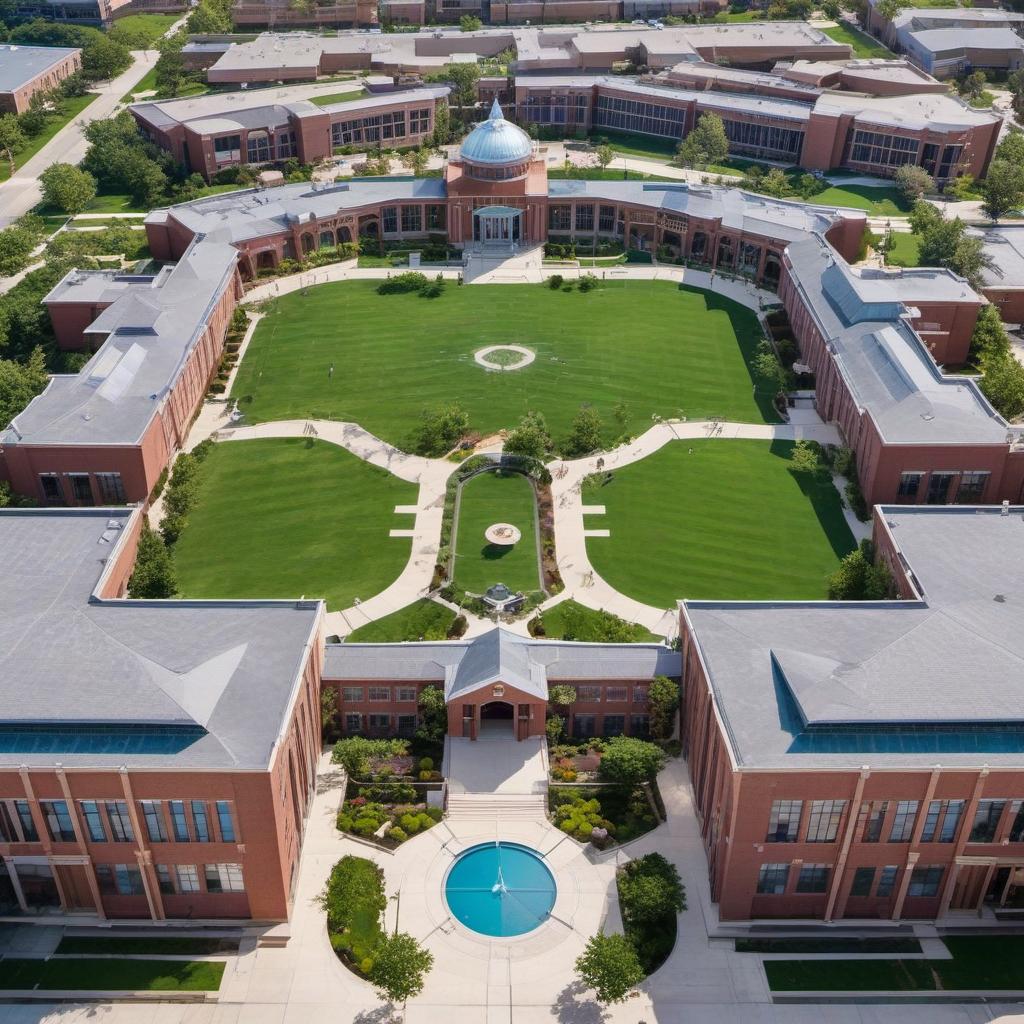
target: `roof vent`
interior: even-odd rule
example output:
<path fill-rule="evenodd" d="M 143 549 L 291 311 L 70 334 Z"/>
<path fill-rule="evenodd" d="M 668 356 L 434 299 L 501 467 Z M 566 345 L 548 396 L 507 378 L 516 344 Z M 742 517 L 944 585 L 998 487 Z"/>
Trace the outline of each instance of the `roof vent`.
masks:
<path fill-rule="evenodd" d="M 1006 603 L 1006 599 L 1005 595 L 1001 594 L 995 594 L 993 600 L 997 603 Z"/>
<path fill-rule="evenodd" d="M 1007 517 L 1009 513 L 1009 501 L 1004 499 L 1001 506 L 1001 516 Z"/>

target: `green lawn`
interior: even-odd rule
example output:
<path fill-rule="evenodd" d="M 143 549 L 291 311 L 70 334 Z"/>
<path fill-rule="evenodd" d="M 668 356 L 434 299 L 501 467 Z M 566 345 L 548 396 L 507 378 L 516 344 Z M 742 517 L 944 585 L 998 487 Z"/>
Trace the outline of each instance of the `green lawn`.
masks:
<path fill-rule="evenodd" d="M 607 514 L 586 516 L 586 528 L 611 530 L 608 538 L 589 538 L 586 547 L 595 570 L 614 587 L 640 601 L 668 609 L 677 599 L 769 600 L 825 599 L 827 577 L 855 544 L 844 518 L 839 495 L 829 480 L 807 482 L 789 471 L 792 442 L 717 439 L 673 442 L 639 462 L 615 471 L 603 486 L 598 476 L 584 488 L 584 504 L 605 504 Z"/>
<path fill-rule="evenodd" d="M 614 165 L 603 169 L 596 167 L 576 168 L 569 170 L 562 168 L 548 170 L 548 178 L 553 180 L 564 179 L 601 180 L 610 181 L 633 180 L 681 183 L 682 179 L 666 176 L 646 173 L 629 170 L 615 169 Z"/>
<path fill-rule="evenodd" d="M 0 989 L 148 991 L 214 991 L 219 989 L 225 966 L 223 962 L 136 960 L 122 958 L 100 959 L 19 959 L 5 958 L 0 961 Z"/>
<path fill-rule="evenodd" d="M 74 97 L 62 100 L 60 117 L 55 115 L 50 117 L 44 130 L 37 136 L 29 137 L 25 146 L 15 152 L 15 174 L 48 143 L 75 117 L 88 107 L 97 97 L 98 93 L 87 93 L 82 96 Z M 0 161 L 0 182 L 6 181 L 11 175 L 10 164 L 5 155 Z"/>
<path fill-rule="evenodd" d="M 1024 935 L 945 937 L 943 941 L 953 956 L 952 960 L 896 960 L 767 961 L 764 965 L 770 986 L 774 991 L 808 991 L 939 990 L 946 991 L 979 990 L 1024 990 Z"/>
<path fill-rule="evenodd" d="M 369 94 L 368 90 L 364 89 L 352 90 L 345 92 L 310 97 L 310 101 L 315 105 L 322 106 L 351 101 L 359 99 Z"/>
<path fill-rule="evenodd" d="M 165 34 L 181 15 L 169 14 L 140 13 L 127 15 L 116 20 L 111 28 L 111 33 L 115 38 L 120 37 L 132 48 L 152 49 L 160 38 Z"/>
<path fill-rule="evenodd" d="M 428 599 L 421 599 L 389 615 L 356 629 L 345 638 L 345 643 L 382 643 L 444 639 L 456 616 L 449 608 Z"/>
<path fill-rule="evenodd" d="M 424 408 L 455 401 L 468 412 L 472 429 L 486 433 L 513 426 L 530 409 L 542 412 L 555 439 L 564 438 L 581 403 L 592 403 L 605 421 L 608 442 L 619 432 L 612 413 L 617 402 L 627 403 L 635 430 L 645 430 L 652 415 L 700 417 L 717 414 L 732 420 L 762 422 L 774 416 L 769 394 L 755 394 L 748 363 L 762 334 L 753 312 L 720 296 L 663 282 L 610 281 L 589 293 L 557 291 L 541 285 L 448 286 L 441 297 L 430 301 L 415 294 L 377 295 L 373 281 L 322 285 L 276 299 L 256 330 L 232 391 L 250 423 L 302 416 L 350 420 L 400 446 L 407 445 Z M 488 372 L 473 361 L 474 351 L 491 344 L 522 344 L 537 352 L 536 361 L 518 372 Z"/>
<path fill-rule="evenodd" d="M 583 642 L 661 642 L 665 638 L 652 633 L 640 624 L 630 623 L 610 613 L 591 609 L 570 600 L 565 600 L 545 611 L 541 616 L 544 628 L 544 636 L 549 639 L 568 639 Z"/>
<path fill-rule="evenodd" d="M 810 198 L 808 202 L 819 205 L 834 205 L 850 207 L 863 210 L 874 216 L 905 216 L 909 211 L 909 207 L 899 197 L 894 187 L 890 185 L 871 186 L 852 184 L 848 185 L 838 184 L 830 187 Z"/>
<path fill-rule="evenodd" d="M 781 954 L 822 954 L 841 953 L 862 954 L 885 953 L 893 954 L 906 953 L 921 953 L 919 940 L 912 938 L 837 938 L 769 938 L 735 939 L 735 952 Z"/>
<path fill-rule="evenodd" d="M 157 89 L 156 80 L 156 69 L 154 67 L 149 69 L 133 88 L 121 98 L 121 103 L 130 103 L 134 101 L 134 96 L 139 93 L 153 91 Z"/>
<path fill-rule="evenodd" d="M 464 484 L 458 504 L 454 543 L 455 557 L 452 578 L 458 587 L 474 593 L 482 593 L 492 584 L 504 583 L 513 591 L 532 592 L 541 588 L 537 552 L 535 500 L 532 485 L 526 477 L 516 473 L 486 472 L 473 477 Z M 484 535 L 487 528 L 496 523 L 508 523 L 520 528 L 521 540 L 515 545 L 493 545 L 487 542 Z"/>
<path fill-rule="evenodd" d="M 199 470 L 199 498 L 174 551 L 180 594 L 193 598 L 325 598 L 332 609 L 348 607 L 356 597 L 367 599 L 385 588 L 400 574 L 410 554 L 410 539 L 389 537 L 389 530 L 412 528 L 412 516 L 394 514 L 394 506 L 416 502 L 417 488 L 331 444 L 299 438 L 227 442 L 215 445 Z"/>
<path fill-rule="evenodd" d="M 826 35 L 837 42 L 849 44 L 853 49 L 853 56 L 857 58 L 876 58 L 891 59 L 896 56 L 879 41 L 848 23 L 844 22 L 838 25 L 820 30 Z"/>
<path fill-rule="evenodd" d="M 633 133 L 623 133 L 611 131 L 591 134 L 588 141 L 595 146 L 606 140 L 617 153 L 637 156 L 663 159 L 675 155 L 680 140 Z"/>
<path fill-rule="evenodd" d="M 115 954 L 130 957 L 134 955 L 208 955 L 226 951 L 237 951 L 239 945 L 238 940 L 198 937 L 166 937 L 140 936 L 134 937 L 78 936 L 62 938 L 55 952 L 59 955 Z"/>
<path fill-rule="evenodd" d="M 919 267 L 919 237 L 913 233 L 903 232 L 892 232 L 893 247 L 886 257 L 887 265 L 902 267 Z"/>

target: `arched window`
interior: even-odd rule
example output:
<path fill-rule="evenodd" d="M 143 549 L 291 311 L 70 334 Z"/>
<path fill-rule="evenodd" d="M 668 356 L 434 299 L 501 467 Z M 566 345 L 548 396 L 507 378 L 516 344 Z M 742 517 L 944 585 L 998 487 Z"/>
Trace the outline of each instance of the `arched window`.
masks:
<path fill-rule="evenodd" d="M 708 239 L 706 233 L 702 231 L 696 231 L 693 236 L 690 253 L 691 258 L 698 261 L 705 261 L 707 257 L 707 245 Z"/>
<path fill-rule="evenodd" d="M 311 252 L 315 247 L 315 240 L 313 235 L 307 232 L 302 234 L 301 239 L 300 238 L 302 253 L 305 254 Z"/>
<path fill-rule="evenodd" d="M 733 240 L 729 237 L 724 237 L 719 240 L 717 256 L 715 263 L 716 267 L 732 267 L 734 262 L 734 257 Z"/>
<path fill-rule="evenodd" d="M 328 247 L 333 247 L 335 244 L 335 240 L 334 231 L 327 229 L 329 230 L 321 230 L 319 237 L 319 243 L 321 248 Z"/>

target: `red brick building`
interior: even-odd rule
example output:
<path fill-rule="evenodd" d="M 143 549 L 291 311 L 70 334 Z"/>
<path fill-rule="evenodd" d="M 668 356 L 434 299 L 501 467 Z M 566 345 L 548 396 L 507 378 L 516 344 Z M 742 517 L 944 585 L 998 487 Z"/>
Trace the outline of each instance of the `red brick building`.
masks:
<path fill-rule="evenodd" d="M 1020 590 L 1024 550 L 1022 509 L 910 509 L 884 506 L 875 511 L 875 543 L 893 571 L 901 601 L 834 603 L 762 603 L 682 601 L 684 736 L 715 901 L 723 921 L 811 917 L 826 920 L 929 918 L 1019 903 L 1024 894 L 1024 749 L 1018 685 L 1024 649 L 1011 595 Z"/>
<path fill-rule="evenodd" d="M 27 46 L 18 44 L 0 44 L 0 114 L 7 113 L 20 114 L 28 110 L 33 94 L 50 92 L 68 77 L 81 69 L 81 50 L 76 48 L 46 47 Z"/>
<path fill-rule="evenodd" d="M 279 921 L 288 919 L 320 747 L 319 684 L 322 656 L 320 601 L 131 601 L 123 598 L 143 517 L 141 510 L 109 509 L 0 510 L 0 604 L 5 639 L 0 664 L 0 915 L 55 908 L 100 919 L 245 919 Z"/>

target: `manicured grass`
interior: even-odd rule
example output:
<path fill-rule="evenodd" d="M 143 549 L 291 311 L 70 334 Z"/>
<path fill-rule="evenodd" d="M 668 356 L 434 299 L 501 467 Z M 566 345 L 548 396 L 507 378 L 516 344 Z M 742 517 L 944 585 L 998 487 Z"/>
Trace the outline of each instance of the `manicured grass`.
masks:
<path fill-rule="evenodd" d="M 111 30 L 115 36 L 124 35 L 145 36 L 145 49 L 153 49 L 157 41 L 167 32 L 180 16 L 172 14 L 163 14 L 141 13 L 127 15 L 115 21 Z"/>
<path fill-rule="evenodd" d="M 368 90 L 364 89 L 346 91 L 344 92 L 310 97 L 310 101 L 315 105 L 320 106 L 324 106 L 332 104 L 352 101 L 368 95 Z"/>
<path fill-rule="evenodd" d="M 793 442 L 716 439 L 672 442 L 641 461 L 615 471 L 602 487 L 597 476 L 584 490 L 584 504 L 605 504 L 606 514 L 586 517 L 586 527 L 610 529 L 610 537 L 588 539 L 587 550 L 595 569 L 608 583 L 637 600 L 668 609 L 677 599 L 825 599 L 827 577 L 855 544 L 842 513 L 840 498 L 830 480 L 808 481 L 789 472 Z"/>
<path fill-rule="evenodd" d="M 879 41 L 848 23 L 844 22 L 838 25 L 820 30 L 826 35 L 837 42 L 849 44 L 853 49 L 853 55 L 857 58 L 877 58 L 892 59 L 895 55 Z"/>
<path fill-rule="evenodd" d="M 916 267 L 920 265 L 919 258 L 919 237 L 913 233 L 903 232 L 892 232 L 893 246 L 886 256 L 887 265 L 902 267 Z"/>
<path fill-rule="evenodd" d="M 926 990 L 958 991 L 969 990 L 1007 991 L 1024 989 L 1024 935 L 968 936 L 949 937 L 942 939 L 953 956 L 953 960 L 898 960 L 767 961 L 764 965 L 770 986 L 774 991 L 817 990 L 823 991 Z"/>
<path fill-rule="evenodd" d="M 389 529 L 411 528 L 412 517 L 394 514 L 395 505 L 416 503 L 417 487 L 363 461 L 336 445 L 298 437 L 227 442 L 215 445 L 201 466 L 197 505 L 174 548 L 180 594 L 194 598 L 325 598 L 331 608 L 342 608 L 380 592 L 400 574 L 410 554 L 410 539 L 389 537 Z"/>
<path fill-rule="evenodd" d="M 606 140 L 617 153 L 631 155 L 664 159 L 675 155 L 680 140 L 632 133 L 622 133 L 611 131 L 591 134 L 589 142 L 596 145 Z"/>
<path fill-rule="evenodd" d="M 458 587 L 474 593 L 482 593 L 493 584 L 504 583 L 513 591 L 531 592 L 541 588 L 537 555 L 535 500 L 532 485 L 525 476 L 515 473 L 484 472 L 464 483 L 458 504 L 455 542 L 455 556 L 452 578 Z M 496 523 L 509 523 L 521 531 L 521 540 L 515 545 L 492 545 L 484 537 L 486 529 Z"/>
<path fill-rule="evenodd" d="M 449 608 L 428 599 L 421 599 L 389 615 L 361 627 L 349 634 L 345 639 L 345 643 L 384 643 L 410 641 L 425 639 L 444 639 L 456 616 Z"/>
<path fill-rule="evenodd" d="M 596 167 L 578 168 L 568 171 L 563 168 L 548 170 L 548 178 L 553 180 L 564 179 L 599 180 L 611 181 L 632 180 L 653 181 L 681 183 L 682 179 L 660 175 L 650 174 L 629 170 L 616 169 L 611 166 L 603 169 Z"/>
<path fill-rule="evenodd" d="M 122 958 L 100 959 L 6 959 L 0 960 L 0 989 L 80 990 L 85 991 L 214 991 L 219 989 L 225 966 L 223 962 L 136 960 Z"/>
<path fill-rule="evenodd" d="M 850 207 L 864 210 L 874 216 L 905 216 L 910 209 L 899 197 L 894 187 L 889 185 L 871 186 L 853 184 L 847 185 L 834 185 L 811 197 L 808 201 L 813 204 L 830 206 L 834 205 Z"/>
<path fill-rule="evenodd" d="M 134 102 L 134 96 L 139 93 L 154 91 L 157 89 L 156 80 L 156 70 L 154 66 L 148 70 L 135 86 L 121 98 L 121 103 L 129 103 Z"/>
<path fill-rule="evenodd" d="M 824 954 L 845 953 L 871 954 L 882 953 L 921 953 L 919 940 L 911 938 L 773 938 L 759 939 L 735 939 L 735 952 L 754 953 Z"/>
<path fill-rule="evenodd" d="M 595 611 L 571 600 L 566 600 L 543 612 L 541 616 L 544 628 L 544 636 L 549 639 L 565 639 L 568 631 L 568 639 L 583 642 L 660 642 L 665 638 L 652 633 L 640 624 L 627 622 L 610 613 Z"/>
<path fill-rule="evenodd" d="M 15 176 L 19 173 L 22 167 L 48 143 L 75 117 L 88 107 L 98 97 L 97 93 L 87 93 L 81 96 L 66 99 L 61 102 L 61 115 L 50 117 L 45 128 L 39 135 L 29 138 L 26 144 L 15 153 Z M 0 162 L 0 183 L 11 177 L 10 165 L 5 153 Z"/>
<path fill-rule="evenodd" d="M 604 421 L 609 444 L 617 431 L 612 411 L 619 401 L 627 403 L 636 429 L 644 429 L 652 415 L 700 417 L 715 414 L 734 420 L 761 422 L 774 417 L 769 395 L 755 394 L 749 364 L 761 335 L 754 312 L 719 296 L 662 282 L 609 281 L 589 293 L 559 291 L 540 285 L 448 286 L 442 296 L 431 301 L 414 294 L 379 296 L 373 281 L 322 285 L 276 299 L 256 330 L 232 392 L 251 423 L 299 416 L 351 420 L 397 445 L 407 446 L 424 408 L 455 401 L 468 412 L 472 429 L 486 433 L 513 426 L 529 410 L 542 412 L 555 439 L 562 440 L 582 402 L 592 403 Z M 523 344 L 537 353 L 536 361 L 519 371 L 489 373 L 473 361 L 474 351 L 491 344 Z"/>
<path fill-rule="evenodd" d="M 207 955 L 230 951 L 237 951 L 239 945 L 238 940 L 217 938 L 191 937 L 96 937 L 80 936 L 62 938 L 55 952 L 59 955 L 78 955 L 99 954 L 132 956 L 145 955 Z"/>

